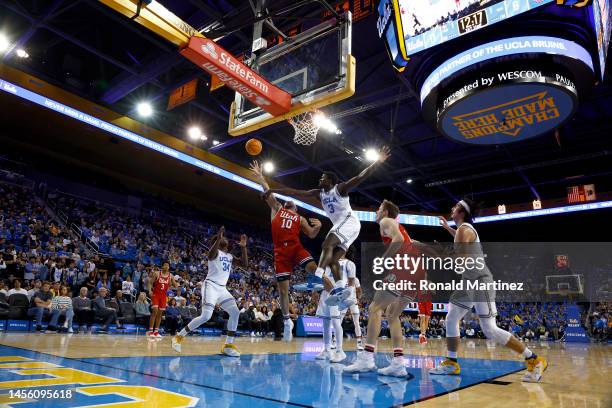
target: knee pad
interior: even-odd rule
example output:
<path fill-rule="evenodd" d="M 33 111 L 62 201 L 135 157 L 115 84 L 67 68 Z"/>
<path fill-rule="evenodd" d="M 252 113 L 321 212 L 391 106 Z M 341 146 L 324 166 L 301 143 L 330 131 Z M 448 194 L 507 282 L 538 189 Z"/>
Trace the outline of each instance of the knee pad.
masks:
<path fill-rule="evenodd" d="M 492 340 L 501 345 L 507 344 L 512 334 L 498 327 L 496 324 L 495 318 L 491 317 L 487 318 L 479 318 L 482 330 L 486 337 Z"/>
<path fill-rule="evenodd" d="M 468 310 L 455 305 L 449 302 L 449 310 L 446 317 L 445 323 L 446 333 L 446 337 L 460 337 L 459 322 L 468 311 Z"/>

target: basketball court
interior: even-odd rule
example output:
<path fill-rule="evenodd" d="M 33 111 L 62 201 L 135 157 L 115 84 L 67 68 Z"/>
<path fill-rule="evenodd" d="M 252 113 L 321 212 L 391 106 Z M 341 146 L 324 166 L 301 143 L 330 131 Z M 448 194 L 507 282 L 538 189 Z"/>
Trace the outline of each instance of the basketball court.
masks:
<path fill-rule="evenodd" d="M 119 72 L 113 83 L 71 92 L 71 66 L 79 65 L 66 57 L 58 71 L 66 71 L 63 83 L 51 75 L 36 77 L 45 70 L 36 65 L 17 68 L 9 64 L 0 66 L 1 100 L 17 117 L 26 117 L 28 111 L 58 137 L 49 142 L 27 134 L 5 146 L 35 145 L 32 151 L 62 149 L 75 159 L 90 160 L 92 168 L 106 172 L 125 169 L 130 184 L 139 177 L 138 168 L 148 177 L 138 187 L 164 183 L 155 193 L 198 197 L 198 201 L 223 196 L 211 209 L 248 227 L 268 227 L 269 213 L 259 196 L 265 190 L 247 169 L 248 161 L 259 159 L 273 189 L 306 171 L 316 172 L 298 180 L 310 190 L 327 167 L 336 170 L 342 161 L 357 175 L 367 163 L 378 163 L 382 146 L 401 146 L 406 135 L 417 137 L 415 150 L 429 159 L 413 161 L 416 155 L 400 149 L 390 160 L 397 160 L 372 184 L 353 193 L 360 197 L 352 213 L 378 241 L 377 208 L 385 198 L 407 202 L 395 219 L 433 241 L 439 237 L 429 233 L 440 225 L 439 215 L 448 218 L 450 203 L 460 205 L 459 187 L 470 189 L 474 196 L 489 194 L 494 199 L 479 222 L 512 224 L 514 220 L 612 208 L 612 195 L 604 191 L 596 200 L 591 173 L 604 188 L 609 184 L 609 146 L 594 136 L 583 143 L 578 127 L 597 122 L 602 135 L 608 131 L 609 106 L 592 107 L 610 94 L 604 73 L 610 30 L 608 0 L 588 2 L 550 0 L 429 1 L 425 8 L 407 0 L 281 1 L 276 9 L 272 0 L 249 0 L 233 8 L 227 1 L 98 0 L 91 8 L 133 34 L 165 50 L 146 66 L 145 55 L 95 50 L 98 58 L 115 65 Z M 545 277 L 541 292 L 574 309 L 568 320 L 569 341 L 531 341 L 525 345 L 549 362 L 541 382 L 522 382 L 527 365 L 521 356 L 489 339 L 460 339 L 461 375 L 430 375 L 448 357 L 445 338 L 430 338 L 425 346 L 416 337 L 406 337 L 402 356 L 408 375 L 396 378 L 370 373 L 350 374 L 344 370 L 358 355 L 355 339 L 344 339 L 347 359 L 340 364 L 314 358 L 325 348 L 320 334 L 296 337 L 290 342 L 252 336 L 245 330 L 234 340 L 242 355 L 237 359 L 220 354 L 223 336 L 186 336 L 180 355 L 172 347 L 168 333 L 156 340 L 143 334 L 34 334 L 31 319 L 22 323 L 26 329 L 8 330 L 15 323 L 7 317 L 0 336 L 0 407 L 508 407 L 612 408 L 612 349 L 608 342 L 591 342 L 580 322 L 579 304 L 609 301 L 609 288 L 590 298 L 587 288 L 608 281 L 611 276 L 602 266 L 597 278 L 578 268 L 572 273 L 566 251 L 546 255 L 564 264 Z M 51 32 L 60 31 L 49 23 L 61 7 L 74 8 L 56 0 L 46 14 L 31 16 L 20 4 L 5 0 L 4 8 L 33 26 L 19 41 L 8 46 L 7 55 L 22 50 L 39 26 Z M 183 117 L 216 117 L 209 133 L 197 125 L 186 124 L 188 137 L 185 141 L 166 130 L 178 121 L 168 112 L 191 101 L 199 115 L 190 110 Z M 369 21 L 369 29 L 360 29 L 384 43 L 386 54 L 376 52 L 361 63 L 357 55 L 366 42 L 354 34 L 355 23 Z M 276 194 L 282 200 L 292 200 L 305 215 L 326 216 L 318 201 Z M 570 20 L 572 28 L 587 20 L 594 30 L 555 37 L 555 18 Z M 378 367 L 388 366 L 395 354 L 390 338 L 379 339 L 375 361 Z M 575 171 L 559 171 L 546 179 L 527 172 L 541 167 L 571 166 L 579 161 Z M 360 96 L 358 88 L 380 72 L 394 84 L 379 89 L 376 83 Z M 154 118 L 152 103 L 171 93 L 163 118 Z M 595 95 L 587 107 L 600 116 L 578 115 L 581 99 Z M 550 193 L 551 185 L 567 187 L 568 203 Z M 188 72 L 177 83 L 159 79 L 173 70 Z M 438 143 L 452 144 L 438 162 L 426 154 L 437 154 Z M 76 35 L 61 35 L 74 47 L 89 47 Z M 515 177 L 506 189 L 497 186 L 495 177 Z M 520 202 L 503 202 L 517 190 L 527 198 Z M 509 239 L 528 239 L 519 227 L 509 233 Z M 548 241 L 565 240 L 558 229 L 546 235 Z M 215 18 L 204 25 L 190 22 L 205 14 Z M 514 155 L 509 146 L 523 141 L 527 147 Z M 473 30 L 491 35 L 472 44 Z M 490 177 L 474 195 L 473 181 Z M 313 288 L 303 282 L 290 282 L 305 293 Z M 84 245 L 101 256 L 101 249 L 84 238 Z M 106 169 L 109 156 L 125 165 Z M 440 315 L 449 311 L 449 302 L 438 303 Z M 80 129 L 73 141 L 63 129 Z M 412 110 L 400 111 L 400 103 L 410 100 Z M 478 169 L 479 162 L 490 159 L 492 168 Z M 545 162 L 532 152 L 552 152 Z M 559 128 L 576 137 L 566 143 Z M 197 242 L 202 253 L 211 249 L 206 242 Z M 215 91 L 231 93 L 229 104 Z M 205 88 L 206 105 L 195 94 Z M 256 243 L 272 259 L 272 248 Z M 106 145 L 125 147 L 119 154 Z M 484 154 L 467 148 L 489 148 Z M 54 64 L 52 54 L 42 64 Z M 469 173 L 453 175 L 459 167 Z M 537 297 L 526 302 L 547 302 Z"/>
<path fill-rule="evenodd" d="M 444 357 L 444 344 L 442 340 L 433 340 L 424 348 L 414 340 L 408 340 L 405 349 L 409 377 L 405 379 L 385 379 L 374 374 L 342 375 L 341 365 L 317 361 L 313 358 L 323 349 L 320 339 L 300 339 L 288 344 L 266 339 L 239 339 L 238 344 L 243 354 L 240 359 L 228 359 L 218 354 L 219 340 L 213 337 L 190 337 L 179 357 L 170 349 L 169 339 L 150 341 L 141 336 L 99 336 L 93 335 L 51 336 L 8 334 L 2 336 L 0 352 L 2 362 L 0 384 L 3 389 L 33 386 L 38 382 L 49 390 L 74 390 L 73 399 L 64 401 L 54 399 L 53 406 L 85 406 L 126 403 L 136 398 L 143 399 L 142 406 L 330 406 L 349 407 L 382 406 L 386 407 L 411 405 L 426 406 L 498 406 L 500 397 L 511 399 L 512 403 L 546 407 L 570 407 L 574 406 L 605 407 L 610 403 L 607 376 L 611 374 L 608 362 L 612 356 L 609 346 L 553 343 L 534 344 L 532 348 L 551 362 L 545 381 L 536 384 L 520 382 L 524 364 L 507 351 L 481 340 L 467 342 L 460 360 L 469 373 L 459 377 L 433 378 L 426 373 Z M 41 406 L 35 403 L 10 402 L 5 395 L 3 403 L 13 406 Z M 378 355 L 378 363 L 384 365 L 389 357 L 387 353 Z M 347 350 L 354 350 L 354 342 L 347 340 Z M 60 367 L 71 371 L 59 373 L 51 371 Z M 382 351 L 389 346 L 387 341 L 381 341 Z M 348 359 L 353 359 L 356 352 L 350 351 Z M 92 395 L 93 384 L 99 391 Z"/>

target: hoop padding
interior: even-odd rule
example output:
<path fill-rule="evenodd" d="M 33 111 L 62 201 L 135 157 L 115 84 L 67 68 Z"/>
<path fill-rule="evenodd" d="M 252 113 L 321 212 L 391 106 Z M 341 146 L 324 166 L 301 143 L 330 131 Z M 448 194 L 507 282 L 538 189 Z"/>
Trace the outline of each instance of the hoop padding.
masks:
<path fill-rule="evenodd" d="M 317 134 L 320 128 L 320 124 L 316 124 L 313 119 L 317 111 L 309 111 L 307 112 L 301 113 L 293 117 L 288 120 L 294 129 L 295 133 L 294 138 L 294 143 L 306 146 L 312 145 L 316 140 Z"/>

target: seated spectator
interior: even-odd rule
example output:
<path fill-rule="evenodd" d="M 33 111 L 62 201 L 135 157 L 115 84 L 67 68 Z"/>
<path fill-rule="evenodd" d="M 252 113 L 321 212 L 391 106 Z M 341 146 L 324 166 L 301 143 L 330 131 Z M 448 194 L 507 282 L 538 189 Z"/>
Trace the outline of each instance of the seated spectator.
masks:
<path fill-rule="evenodd" d="M 104 323 L 100 328 L 99 332 L 104 333 L 108 332 L 108 325 L 114 321 L 116 324 L 118 329 L 123 329 L 123 328 L 117 318 L 117 310 L 107 305 L 106 296 L 108 292 L 107 288 L 103 286 L 98 290 L 98 295 L 95 299 L 93 303 L 93 308 L 95 317 L 102 319 Z"/>
<path fill-rule="evenodd" d="M 177 329 L 178 329 L 181 322 L 181 315 L 179 310 L 177 306 L 176 299 L 172 297 L 169 301 L 167 306 L 165 310 L 165 324 L 166 330 L 173 335 L 176 334 Z"/>
<path fill-rule="evenodd" d="M 57 332 L 57 323 L 59 316 L 59 310 L 52 310 L 51 305 L 52 295 L 50 291 L 50 285 L 48 282 L 44 282 L 40 291 L 33 295 L 28 312 L 28 316 L 36 318 L 36 331 L 42 331 L 42 322 L 43 316 L 51 316 L 51 319 L 46 332 Z"/>
<path fill-rule="evenodd" d="M 116 293 L 116 291 L 121 290 L 122 290 L 123 280 L 121 276 L 121 271 L 117 270 L 111 279 L 110 286 L 111 293 Z"/>
<path fill-rule="evenodd" d="M 78 329 L 80 332 L 81 327 L 84 326 L 89 330 L 93 321 L 93 313 L 91 301 L 88 297 L 88 291 L 87 287 L 82 287 L 80 290 L 79 296 L 72 299 L 74 313 L 78 325 Z"/>
<path fill-rule="evenodd" d="M 9 296 L 5 281 L 4 280 L 0 280 L 0 293 L 4 294 L 7 298 Z"/>
<path fill-rule="evenodd" d="M 28 291 L 27 291 L 21 287 L 21 282 L 19 279 L 15 279 L 13 282 L 14 287 L 8 291 L 8 295 L 9 297 L 13 294 L 22 294 L 27 296 L 28 295 Z"/>
<path fill-rule="evenodd" d="M 27 295 L 29 300 L 31 300 L 34 295 L 41 289 L 42 285 L 42 283 L 40 279 L 36 279 L 33 284 L 31 289 L 29 289 Z"/>
<path fill-rule="evenodd" d="M 68 296 L 69 292 L 67 286 L 62 286 L 59 294 L 52 299 L 52 310 L 58 310 L 60 316 L 65 316 L 65 321 L 62 328 L 67 329 L 67 333 L 73 333 L 72 321 L 73 321 L 74 312 L 71 298 Z"/>
<path fill-rule="evenodd" d="M 135 304 L 135 313 L 137 322 L 142 320 L 147 322 L 150 318 L 151 313 L 150 310 L 150 305 L 147 300 L 145 292 L 140 292 L 138 299 Z"/>
<path fill-rule="evenodd" d="M 187 300 L 183 298 L 179 306 L 179 310 L 183 324 L 183 325 L 187 325 L 192 319 L 198 316 L 198 312 L 197 308 L 194 303 L 187 304 Z"/>

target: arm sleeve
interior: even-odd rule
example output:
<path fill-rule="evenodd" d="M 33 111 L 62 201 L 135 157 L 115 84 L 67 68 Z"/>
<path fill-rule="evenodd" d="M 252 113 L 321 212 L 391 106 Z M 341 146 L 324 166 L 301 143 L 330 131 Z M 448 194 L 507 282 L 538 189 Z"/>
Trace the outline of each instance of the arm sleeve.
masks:
<path fill-rule="evenodd" d="M 351 261 L 350 260 L 347 264 L 347 274 L 348 278 L 355 278 L 356 276 L 356 268 L 355 264 Z"/>

